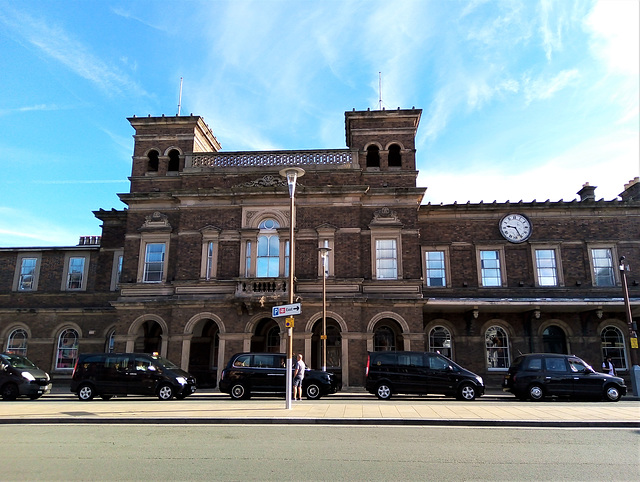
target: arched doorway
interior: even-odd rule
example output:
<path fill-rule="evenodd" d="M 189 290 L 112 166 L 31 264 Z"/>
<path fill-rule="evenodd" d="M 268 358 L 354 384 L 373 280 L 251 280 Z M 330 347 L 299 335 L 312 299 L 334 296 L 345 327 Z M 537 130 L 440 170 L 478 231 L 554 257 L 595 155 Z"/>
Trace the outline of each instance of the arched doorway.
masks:
<path fill-rule="evenodd" d="M 565 331 L 558 326 L 552 325 L 546 328 L 543 332 L 543 350 L 545 353 L 568 354 Z"/>
<path fill-rule="evenodd" d="M 281 351 L 280 336 L 280 328 L 276 321 L 270 318 L 263 318 L 258 323 L 251 341 L 251 352 L 263 352 L 278 353 Z"/>
<path fill-rule="evenodd" d="M 341 378 L 342 368 L 342 337 L 339 323 L 330 318 L 327 318 L 326 325 L 327 335 L 326 354 L 326 370 Z M 323 326 L 322 319 L 320 319 L 314 324 L 313 331 L 311 349 L 311 368 L 322 370 L 323 346 L 322 342 Z"/>
<path fill-rule="evenodd" d="M 135 341 L 134 350 L 135 352 L 148 353 L 161 353 L 162 333 L 162 328 L 159 323 L 153 320 L 147 320 L 142 324 L 138 330 L 137 337 Z"/>
<path fill-rule="evenodd" d="M 201 388 L 210 388 L 216 386 L 217 378 L 217 366 L 219 342 L 219 328 L 216 322 L 211 319 L 202 319 L 195 325 L 191 341 L 189 355 L 189 365 L 188 372 L 196 376 L 197 386 Z"/>

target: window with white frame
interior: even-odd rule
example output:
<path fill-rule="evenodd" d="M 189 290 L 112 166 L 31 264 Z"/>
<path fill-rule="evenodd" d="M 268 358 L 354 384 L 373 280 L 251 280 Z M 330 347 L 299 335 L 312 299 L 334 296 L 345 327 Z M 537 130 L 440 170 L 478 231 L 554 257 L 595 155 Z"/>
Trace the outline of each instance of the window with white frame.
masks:
<path fill-rule="evenodd" d="M 114 353 L 115 351 L 115 329 L 111 329 L 107 337 L 105 345 L 105 352 L 108 353 Z"/>
<path fill-rule="evenodd" d="M 507 370 L 510 365 L 509 342 L 506 331 L 501 326 L 490 326 L 485 333 L 485 345 L 487 366 L 489 370 Z"/>
<path fill-rule="evenodd" d="M 209 241 L 206 246 L 206 258 L 205 275 L 205 279 L 209 280 L 215 278 L 215 267 L 214 262 L 215 264 L 214 250 L 215 244 L 213 241 Z"/>
<path fill-rule="evenodd" d="M 27 348 L 28 334 L 23 328 L 19 328 L 14 330 L 9 334 L 6 348 L 6 352 L 11 354 L 23 356 L 27 356 Z"/>
<path fill-rule="evenodd" d="M 18 291 L 31 291 L 35 289 L 35 283 L 37 262 L 37 258 L 33 257 L 23 257 L 21 260 L 19 277 L 18 284 Z"/>
<path fill-rule="evenodd" d="M 387 279 L 398 279 L 398 268 L 397 243 L 396 239 L 376 239 L 376 278 L 380 280 Z"/>
<path fill-rule="evenodd" d="M 164 272 L 166 249 L 166 243 L 147 243 L 145 247 L 145 251 L 143 277 L 143 282 L 148 283 L 161 283 L 164 279 Z"/>
<path fill-rule="evenodd" d="M 553 249 L 535 249 L 535 256 L 537 281 L 539 286 L 558 286 L 559 282 L 556 255 L 556 251 Z"/>
<path fill-rule="evenodd" d="M 280 227 L 278 222 L 273 219 L 265 219 L 259 225 L 259 232 L 257 242 L 256 277 L 278 277 L 280 274 L 280 241 L 277 230 Z"/>
<path fill-rule="evenodd" d="M 594 286 L 607 287 L 615 286 L 615 276 L 612 250 L 609 248 L 595 248 L 591 250 L 591 256 L 593 272 Z"/>
<path fill-rule="evenodd" d="M 77 331 L 73 329 L 64 329 L 58 337 L 55 368 L 58 370 L 70 370 L 74 368 L 77 358 L 79 336 Z"/>
<path fill-rule="evenodd" d="M 68 290 L 79 290 L 83 289 L 84 285 L 85 261 L 85 257 L 75 256 L 71 256 L 68 261 L 67 277 L 66 288 Z"/>
<path fill-rule="evenodd" d="M 602 357 L 605 361 L 607 357 L 611 357 L 616 370 L 627 370 L 626 355 L 626 346 L 623 332 L 618 328 L 614 326 L 606 326 L 601 333 L 601 339 Z"/>
<path fill-rule="evenodd" d="M 446 263 L 446 255 L 445 251 L 439 250 L 435 250 L 431 251 L 425 251 L 424 255 L 425 263 L 426 285 L 430 287 L 442 287 L 447 286 Z"/>
<path fill-rule="evenodd" d="M 110 288 L 111 291 L 116 291 L 119 287 L 121 280 L 122 275 L 123 259 L 123 250 L 118 250 L 114 252 L 113 259 Z"/>
<path fill-rule="evenodd" d="M 479 252 L 480 264 L 481 286 L 486 287 L 491 287 L 502 286 L 501 258 L 499 250 L 482 250 Z"/>
<path fill-rule="evenodd" d="M 449 358 L 452 358 L 452 345 L 451 334 L 449 330 L 442 326 L 437 326 L 429 331 L 429 351 L 433 352 L 437 352 Z"/>
<path fill-rule="evenodd" d="M 246 241 L 245 250 L 245 277 L 248 277 L 247 278 L 251 276 L 251 268 L 252 268 L 251 264 L 252 248 L 252 242 L 250 241 Z"/>

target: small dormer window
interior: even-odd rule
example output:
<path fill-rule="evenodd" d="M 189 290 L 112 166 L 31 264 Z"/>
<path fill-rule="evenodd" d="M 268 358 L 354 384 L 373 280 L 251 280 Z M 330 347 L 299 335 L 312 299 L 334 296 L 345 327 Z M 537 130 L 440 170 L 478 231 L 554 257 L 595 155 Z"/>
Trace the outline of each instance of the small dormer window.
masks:
<path fill-rule="evenodd" d="M 169 152 L 168 156 L 169 158 L 168 167 L 168 171 L 178 171 L 179 169 L 179 151 L 175 149 L 173 149 Z"/>
<path fill-rule="evenodd" d="M 380 161 L 379 148 L 375 145 L 371 145 L 367 148 L 366 167 L 380 167 Z"/>
<path fill-rule="evenodd" d="M 388 161 L 388 167 L 402 167 L 401 150 L 399 144 L 393 144 L 389 146 Z"/>
<path fill-rule="evenodd" d="M 158 151 L 154 150 L 153 150 L 148 153 L 148 171 L 157 172 L 159 167 L 159 155 Z"/>

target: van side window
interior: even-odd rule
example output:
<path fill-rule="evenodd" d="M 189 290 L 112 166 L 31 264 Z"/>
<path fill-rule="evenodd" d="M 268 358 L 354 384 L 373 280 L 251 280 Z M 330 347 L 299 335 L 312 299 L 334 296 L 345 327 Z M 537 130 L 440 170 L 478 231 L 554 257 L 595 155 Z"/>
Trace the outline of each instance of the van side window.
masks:
<path fill-rule="evenodd" d="M 436 356 L 430 356 L 429 359 L 429 367 L 433 370 L 438 370 L 442 371 L 447 369 L 449 365 L 445 360 L 440 358 Z"/>
<path fill-rule="evenodd" d="M 275 368 L 279 367 L 277 360 L 279 357 L 272 355 L 254 355 L 254 359 L 253 366 L 260 368 Z"/>
<path fill-rule="evenodd" d="M 397 358 L 395 354 L 389 353 L 381 353 L 381 354 L 376 355 L 374 364 L 378 366 L 387 366 L 394 365 L 396 364 L 396 360 Z"/>
<path fill-rule="evenodd" d="M 104 361 L 104 367 L 113 369 L 117 371 L 126 370 L 128 366 L 128 362 L 129 358 L 121 356 L 107 356 Z"/>
<path fill-rule="evenodd" d="M 527 365 L 525 368 L 526 370 L 535 371 L 541 371 L 542 369 L 542 359 L 540 358 L 531 358 L 527 361 Z"/>
<path fill-rule="evenodd" d="M 135 370 L 144 372 L 148 371 L 151 365 L 151 361 L 148 360 L 148 359 L 136 357 L 135 362 Z"/>
<path fill-rule="evenodd" d="M 413 353 L 413 354 L 410 353 L 406 354 L 398 354 L 398 365 L 403 366 L 420 367 L 424 367 L 425 365 L 424 359 L 424 355 L 420 353 L 420 354 Z"/>
<path fill-rule="evenodd" d="M 546 367 L 547 371 L 556 372 L 567 372 L 566 362 L 564 358 L 554 357 L 546 357 Z"/>
<path fill-rule="evenodd" d="M 250 365 L 251 355 L 243 355 L 238 357 L 237 357 L 235 361 L 234 362 L 234 366 L 239 367 L 249 367 Z"/>

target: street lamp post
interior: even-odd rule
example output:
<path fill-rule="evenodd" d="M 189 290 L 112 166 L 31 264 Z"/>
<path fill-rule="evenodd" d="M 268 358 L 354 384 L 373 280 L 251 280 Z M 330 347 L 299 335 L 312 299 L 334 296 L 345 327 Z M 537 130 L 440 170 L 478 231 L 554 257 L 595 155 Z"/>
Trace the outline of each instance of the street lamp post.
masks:
<path fill-rule="evenodd" d="M 631 368 L 630 372 L 632 389 L 636 397 L 639 393 L 639 388 L 640 368 L 638 365 L 638 350 L 637 327 L 632 315 L 628 288 L 626 272 L 629 271 L 629 265 L 625 262 L 625 258 L 623 255 L 619 260 L 619 266 L 623 292 L 625 308 L 626 318 L 628 326 L 630 342 L 630 356 Z"/>
<path fill-rule="evenodd" d="M 322 258 L 322 275 L 323 280 L 322 285 L 323 311 L 323 329 L 321 337 L 322 343 L 322 371 L 326 372 L 327 358 L 327 340 L 326 317 L 326 287 L 327 265 L 328 254 L 331 248 L 325 247 L 318 248 Z"/>
<path fill-rule="evenodd" d="M 294 237 L 295 219 L 295 203 L 294 205 L 296 183 L 298 178 L 303 176 L 305 172 L 303 169 L 296 167 L 288 167 L 279 171 L 280 175 L 286 178 L 289 187 L 290 203 L 290 230 L 289 253 L 289 304 L 294 304 L 294 285 L 295 253 L 295 241 Z M 291 409 L 292 385 L 292 369 L 293 347 L 293 323 L 287 329 L 287 348 L 286 371 L 286 385 L 285 389 L 286 409 Z"/>

